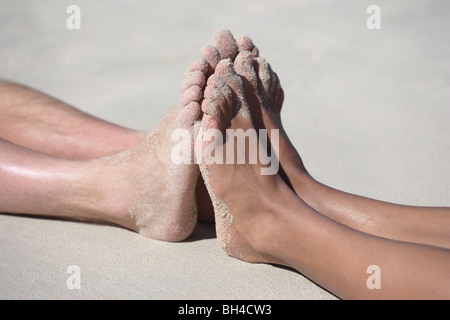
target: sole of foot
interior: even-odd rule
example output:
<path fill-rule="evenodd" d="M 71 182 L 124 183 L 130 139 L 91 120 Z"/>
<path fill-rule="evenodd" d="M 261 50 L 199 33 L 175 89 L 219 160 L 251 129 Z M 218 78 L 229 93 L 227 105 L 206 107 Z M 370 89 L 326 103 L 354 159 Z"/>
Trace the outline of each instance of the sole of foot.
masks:
<path fill-rule="evenodd" d="M 266 236 L 261 230 L 270 230 L 264 226 L 271 218 L 273 214 L 273 191 L 287 188 L 280 176 L 276 175 L 269 176 L 261 175 L 262 164 L 231 164 L 224 159 L 216 163 L 207 161 L 211 156 L 211 150 L 215 151 L 222 149 L 225 155 L 228 150 L 229 144 L 233 142 L 235 156 L 240 153 L 248 151 L 244 145 L 243 149 L 229 139 L 218 139 L 218 132 L 224 133 L 226 129 L 255 130 L 248 105 L 244 93 L 244 86 L 242 80 L 234 70 L 232 60 L 223 60 L 217 65 L 216 72 L 208 81 L 202 108 L 204 115 L 196 149 L 204 161 L 200 166 L 200 170 L 214 205 L 217 235 L 222 247 L 228 255 L 249 262 L 257 263 L 262 262 L 278 263 L 259 250 L 264 244 Z"/>
<path fill-rule="evenodd" d="M 214 74 L 219 61 L 226 59 L 234 61 L 240 52 L 251 52 L 252 56 L 255 58 L 259 57 L 259 51 L 250 38 L 245 36 L 235 39 L 230 30 L 220 30 L 214 35 L 213 44 L 202 49 L 201 52 L 202 59 L 208 63 L 207 79 Z M 197 197 L 199 221 L 210 222 L 215 222 L 213 205 L 202 177 L 200 177 L 198 181 L 196 193 Z"/>
<path fill-rule="evenodd" d="M 197 203 L 195 190 L 199 174 L 198 165 L 194 164 L 193 156 L 194 152 L 194 134 L 196 121 L 201 120 L 201 105 L 203 98 L 203 89 L 206 83 L 206 77 L 210 66 L 205 59 L 198 59 L 192 63 L 185 75 L 182 85 L 182 95 L 179 103 L 146 137 L 136 148 L 126 152 L 99 160 L 104 171 L 105 182 L 110 211 L 115 213 L 111 220 L 136 231 L 142 235 L 151 239 L 174 242 L 182 241 L 191 235 L 197 221 Z M 190 164 L 175 164 L 172 157 L 172 151 L 177 142 L 172 140 L 172 134 L 178 129 L 183 129 L 188 131 L 192 138 L 191 149 L 192 158 Z"/>

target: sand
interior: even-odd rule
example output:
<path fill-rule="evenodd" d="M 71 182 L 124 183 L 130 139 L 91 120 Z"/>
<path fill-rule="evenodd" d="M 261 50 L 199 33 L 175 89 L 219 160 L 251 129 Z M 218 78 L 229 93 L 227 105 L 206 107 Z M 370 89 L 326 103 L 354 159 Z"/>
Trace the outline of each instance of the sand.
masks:
<path fill-rule="evenodd" d="M 120 1 L 78 0 L 81 11 L 81 30 L 68 30 L 66 25 L 68 1 L 0 0 L 0 76 L 40 89 L 95 115 L 122 125 L 141 130 L 151 130 L 179 100 L 183 75 L 202 47 L 211 43 L 214 31 L 227 28 L 236 36 L 249 35 L 280 78 L 286 94 L 283 116 L 285 128 L 312 175 L 322 182 L 338 189 L 383 200 L 414 205 L 450 206 L 450 128 L 448 124 L 450 117 L 450 46 L 448 39 L 450 3 L 446 0 L 429 0 L 372 1 L 381 7 L 381 30 L 369 30 L 366 25 L 368 3 L 357 0 L 349 1 L 276 0 L 228 1 L 225 7 L 218 1 L 201 0 L 189 1 Z M 296 272 L 267 265 L 251 265 L 228 257 L 221 249 L 212 226 L 200 224 L 188 241 L 176 244 L 150 240 L 130 231 L 112 226 L 4 215 L 0 215 L 0 299 L 286 299 L 335 299 L 330 294 Z M 80 290 L 69 290 L 66 284 L 68 277 L 67 268 L 72 265 L 80 266 Z"/>

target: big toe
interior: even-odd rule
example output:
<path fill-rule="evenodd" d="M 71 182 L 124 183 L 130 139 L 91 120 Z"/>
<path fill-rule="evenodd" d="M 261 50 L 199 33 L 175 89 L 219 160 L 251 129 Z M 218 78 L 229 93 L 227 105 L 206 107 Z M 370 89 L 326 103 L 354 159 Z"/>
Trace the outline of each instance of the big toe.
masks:
<path fill-rule="evenodd" d="M 238 45 L 232 33 L 228 30 L 221 30 L 216 33 L 214 37 L 213 44 L 217 49 L 220 54 L 221 59 L 229 59 L 234 60 L 239 51 Z"/>
<path fill-rule="evenodd" d="M 242 79 L 235 71 L 233 62 L 229 59 L 221 60 L 217 66 L 216 70 L 216 74 L 224 79 L 228 85 L 231 89 L 234 95 L 234 102 L 233 106 L 235 110 L 243 115 L 247 119 L 251 119 L 250 109 L 248 103 L 246 99 L 245 91 Z"/>
<path fill-rule="evenodd" d="M 184 93 L 185 91 L 193 86 L 197 86 L 201 88 L 203 88 L 206 83 L 206 78 L 205 73 L 199 70 L 195 70 L 193 71 L 189 71 L 185 73 L 182 85 L 182 92 Z"/>
<path fill-rule="evenodd" d="M 243 51 L 237 56 L 235 61 L 234 66 L 236 73 L 244 79 L 244 85 L 251 85 L 253 90 L 257 90 L 258 86 L 258 79 L 253 63 L 253 54 L 249 51 Z"/>
<path fill-rule="evenodd" d="M 202 105 L 202 111 L 206 114 L 215 119 L 223 126 L 226 128 L 229 124 L 233 115 L 233 104 L 232 91 L 226 83 L 224 79 L 217 75 L 212 75 L 208 81 L 208 84 L 205 90 L 204 98 Z"/>
<path fill-rule="evenodd" d="M 209 75 L 213 74 L 217 65 L 221 59 L 221 55 L 216 47 L 212 46 L 206 46 L 208 47 L 204 47 L 201 51 L 201 55 L 202 57 L 206 62 L 208 66 L 207 75 Z"/>
<path fill-rule="evenodd" d="M 254 44 L 251 38 L 250 38 L 246 36 L 239 38 L 237 41 L 239 52 L 243 52 L 248 51 L 252 53 L 252 55 L 254 58 L 259 57 L 259 50 Z"/>

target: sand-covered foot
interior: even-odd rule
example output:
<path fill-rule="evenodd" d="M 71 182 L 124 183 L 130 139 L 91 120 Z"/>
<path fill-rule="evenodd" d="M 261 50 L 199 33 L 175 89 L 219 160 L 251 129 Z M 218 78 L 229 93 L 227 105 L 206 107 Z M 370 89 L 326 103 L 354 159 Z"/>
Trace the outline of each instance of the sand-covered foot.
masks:
<path fill-rule="evenodd" d="M 220 54 L 222 60 L 225 59 L 231 59 L 233 62 L 239 51 L 239 48 L 237 42 L 230 30 L 219 30 L 214 36 L 213 42 L 213 46 L 217 49 Z"/>
<path fill-rule="evenodd" d="M 243 155 L 246 159 L 252 153 L 257 142 L 256 133 L 245 96 L 242 80 L 234 71 L 232 61 L 228 59 L 220 62 L 216 68 L 216 72 L 208 81 L 202 108 L 204 112 L 200 134 L 197 141 L 197 152 L 202 159 L 200 169 L 213 203 L 215 212 L 217 236 L 222 248 L 231 256 L 250 262 L 272 262 L 271 259 L 258 251 L 258 241 L 263 238 L 260 231 L 256 235 L 254 230 L 266 230 L 263 225 L 268 220 L 263 217 L 271 214 L 271 208 L 277 203 L 272 199 L 273 191 L 286 185 L 278 175 L 261 175 L 261 168 L 265 167 L 258 161 L 252 165 L 248 160 L 239 165 L 238 158 Z M 249 139 L 254 143 L 242 144 L 232 136 L 245 132 L 256 139 Z"/>
<path fill-rule="evenodd" d="M 255 58 L 259 56 L 259 52 L 258 48 L 254 45 L 253 41 L 247 35 L 237 39 L 236 40 L 230 30 L 219 30 L 215 35 L 213 41 L 213 45 L 218 51 L 220 55 L 222 60 L 227 59 L 234 61 L 239 52 L 250 51 Z"/>
<path fill-rule="evenodd" d="M 252 52 L 252 56 L 255 58 L 259 56 L 259 51 L 250 38 L 246 36 L 240 38 L 236 40 L 230 30 L 219 30 L 214 36 L 212 45 L 206 47 L 201 50 L 201 60 L 206 62 L 208 67 L 206 73 L 206 80 L 215 73 L 216 67 L 220 60 L 227 59 L 234 61 L 239 52 L 249 51 Z M 210 222 L 214 222 L 214 211 L 212 205 L 211 200 L 203 180 L 200 175 L 196 192 L 197 197 L 199 221 Z"/>
<path fill-rule="evenodd" d="M 300 156 L 294 147 L 283 127 L 281 119 L 281 112 L 284 100 L 284 92 L 281 86 L 279 78 L 268 63 L 265 58 L 259 57 L 255 58 L 253 54 L 247 51 L 239 53 L 235 60 L 234 66 L 236 71 L 241 77 L 244 83 L 245 93 L 253 118 L 256 129 L 267 129 L 270 141 L 273 130 L 278 130 L 277 142 L 279 147 L 278 157 L 280 162 L 280 174 L 290 186 L 291 184 L 291 175 L 297 175 L 299 171 L 305 174 L 307 173 Z"/>
<path fill-rule="evenodd" d="M 252 53 L 253 58 L 255 58 L 259 57 L 259 50 L 254 44 L 252 39 L 247 36 L 243 36 L 237 40 L 238 48 L 239 52 L 245 52 L 247 51 Z"/>
<path fill-rule="evenodd" d="M 207 76 L 214 74 L 216 67 L 220 60 L 229 59 L 233 62 L 239 53 L 245 51 L 251 51 L 254 58 L 259 57 L 259 51 L 252 41 L 248 36 L 244 36 L 236 40 L 231 31 L 227 30 L 220 30 L 214 35 L 213 40 L 213 44 L 206 47 L 201 50 L 201 54 L 202 58 L 208 63 L 209 68 L 207 74 Z"/>
<path fill-rule="evenodd" d="M 204 59 L 195 60 L 186 73 L 182 86 L 182 95 L 179 103 L 148 135 L 141 144 L 134 149 L 127 152 L 99 160 L 97 164 L 104 172 L 110 211 L 115 213 L 114 218 L 110 220 L 132 229 L 149 238 L 167 241 L 181 241 L 187 238 L 192 232 L 196 224 L 197 216 L 197 205 L 195 195 L 195 189 L 199 173 L 199 167 L 194 162 L 194 150 L 193 146 L 195 120 L 201 120 L 201 103 L 203 99 L 203 88 L 206 83 L 206 76 L 209 66 Z M 182 141 L 182 137 L 188 137 L 188 148 L 182 152 L 175 148 Z"/>

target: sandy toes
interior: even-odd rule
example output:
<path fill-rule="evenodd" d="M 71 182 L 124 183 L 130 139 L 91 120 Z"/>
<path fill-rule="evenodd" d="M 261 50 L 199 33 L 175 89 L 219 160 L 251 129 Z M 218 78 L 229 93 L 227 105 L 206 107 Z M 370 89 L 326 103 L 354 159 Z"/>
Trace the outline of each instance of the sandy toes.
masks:
<path fill-rule="evenodd" d="M 255 130 L 251 117 L 249 107 L 245 97 L 243 84 L 241 79 L 236 73 L 230 60 L 222 60 L 217 66 L 215 74 L 209 79 L 202 108 L 205 113 L 202 122 L 201 134 L 197 141 L 197 152 L 200 152 L 204 160 L 200 166 L 201 172 L 206 184 L 214 206 L 218 239 L 223 249 L 231 256 L 250 262 L 270 262 L 269 258 L 262 255 L 253 247 L 262 234 L 257 235 L 251 230 L 260 230 L 254 227 L 267 220 L 260 218 L 270 213 L 272 189 L 285 184 L 278 175 L 261 175 L 261 168 L 265 166 L 261 163 L 251 164 L 228 163 L 225 159 L 228 154 L 228 147 L 233 143 L 232 151 L 236 159 L 239 154 L 247 153 L 249 145 L 242 145 L 236 144 L 229 139 L 225 140 L 218 139 L 214 133 L 223 132 L 227 129 L 248 131 Z M 223 162 L 208 162 L 211 152 L 211 145 L 216 151 L 223 149 Z"/>

